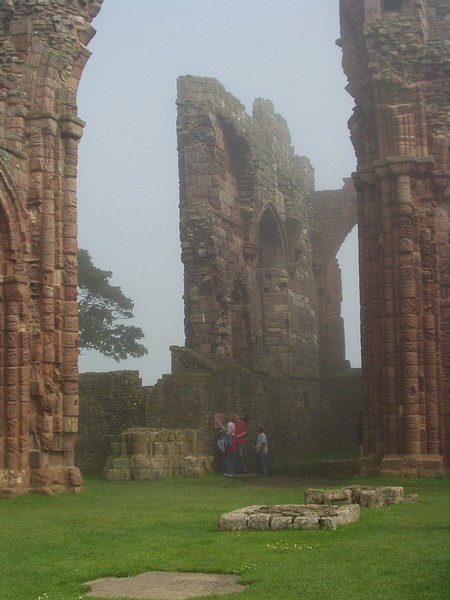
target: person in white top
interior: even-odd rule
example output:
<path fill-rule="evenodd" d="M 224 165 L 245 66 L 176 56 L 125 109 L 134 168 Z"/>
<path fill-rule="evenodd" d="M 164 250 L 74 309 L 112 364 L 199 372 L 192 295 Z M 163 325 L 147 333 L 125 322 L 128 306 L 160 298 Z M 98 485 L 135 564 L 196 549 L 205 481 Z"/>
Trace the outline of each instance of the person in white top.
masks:
<path fill-rule="evenodd" d="M 262 426 L 258 426 L 258 434 L 255 447 L 258 464 L 261 472 L 264 476 L 268 476 L 267 460 L 268 452 L 268 444 L 267 437 Z"/>

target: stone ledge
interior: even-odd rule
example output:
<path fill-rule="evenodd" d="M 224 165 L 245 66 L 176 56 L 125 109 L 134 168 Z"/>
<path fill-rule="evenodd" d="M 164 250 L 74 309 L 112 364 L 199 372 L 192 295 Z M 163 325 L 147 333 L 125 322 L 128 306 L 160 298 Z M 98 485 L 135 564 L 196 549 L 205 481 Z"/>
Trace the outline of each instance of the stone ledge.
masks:
<path fill-rule="evenodd" d="M 345 525 L 358 521 L 360 517 L 360 508 L 358 504 L 349 504 L 341 506 L 311 504 L 307 505 L 276 505 L 272 506 L 256 505 L 247 507 L 223 514 L 219 520 L 218 526 L 220 531 L 267 530 L 286 530 L 290 529 L 307 530 L 316 530 L 320 529 L 335 530 L 338 526 Z"/>
<path fill-rule="evenodd" d="M 404 501 L 404 491 L 403 487 L 384 486 L 351 486 L 347 488 L 341 488 L 329 490 L 321 489 L 308 489 L 305 493 L 305 503 L 308 504 L 312 503 L 324 506 L 339 503 L 342 505 L 353 504 L 357 504 L 363 507 L 372 508 L 383 507 L 392 504 L 397 504 Z"/>

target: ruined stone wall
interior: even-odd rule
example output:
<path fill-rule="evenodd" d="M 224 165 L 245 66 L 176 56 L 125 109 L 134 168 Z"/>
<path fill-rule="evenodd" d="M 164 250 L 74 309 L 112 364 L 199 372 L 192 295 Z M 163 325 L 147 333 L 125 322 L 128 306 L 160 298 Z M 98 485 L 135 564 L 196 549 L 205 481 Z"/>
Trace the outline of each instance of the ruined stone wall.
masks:
<path fill-rule="evenodd" d="M 185 313 L 186 345 L 205 354 L 217 354 L 251 368 L 266 362 L 287 373 L 315 375 L 318 369 L 317 322 L 312 308 L 318 301 L 312 280 L 311 249 L 307 233 L 301 240 L 298 234 L 302 222 L 308 221 L 307 202 L 313 187 L 313 173 L 308 161 L 294 156 L 286 124 L 282 118 L 276 115 L 270 102 L 260 100 L 255 102 L 253 119 L 247 115 L 243 106 L 214 79 L 183 77 L 178 80 L 178 133 L 180 180 L 180 225 L 183 263 L 185 271 Z M 302 263 L 301 271 L 295 272 L 299 259 Z M 301 329 L 296 316 L 303 320 Z"/>
<path fill-rule="evenodd" d="M 273 462 L 291 461 L 306 453 L 311 446 L 316 449 L 321 442 L 317 427 L 312 426 L 320 410 L 320 387 L 318 381 L 293 381 L 279 373 L 255 372 L 233 363 L 224 364 L 204 357 L 188 349 L 172 347 L 173 362 L 172 375 L 164 378 L 153 387 L 146 406 L 146 427 L 163 427 L 173 426 L 199 429 L 206 432 L 208 445 L 214 449 L 218 431 L 214 430 L 214 415 L 221 412 L 230 420 L 236 411 L 246 416 L 248 421 L 250 445 L 256 438 L 258 425 L 263 424 L 271 441 L 271 454 Z"/>
<path fill-rule="evenodd" d="M 270 366 L 289 376 L 317 378 L 321 372 L 320 348 L 333 338 L 334 362 L 321 365 L 327 370 L 345 368 L 344 336 L 340 312 L 341 293 L 335 258 L 340 245 L 356 221 L 355 197 L 348 184 L 344 192 L 314 197 L 313 170 L 307 158 L 294 155 L 286 122 L 274 109 L 270 101 L 259 99 L 254 102 L 252 118 L 247 114 L 243 106 L 215 79 L 187 76 L 178 79 L 178 132 L 180 191 L 180 229 L 185 282 L 185 316 L 186 346 L 206 355 L 214 354 L 249 368 Z M 333 211 L 345 216 L 332 222 Z M 336 317 L 326 308 L 332 302 Z"/>
<path fill-rule="evenodd" d="M 80 411 L 79 422 L 79 432 L 77 438 L 76 466 L 84 473 L 101 473 L 105 465 L 107 459 L 111 454 L 111 445 L 126 428 L 144 426 L 145 399 L 149 391 L 148 387 L 142 386 L 142 382 L 137 371 L 116 371 L 103 373 L 84 373 L 80 375 L 79 382 Z"/>
<path fill-rule="evenodd" d="M 347 88 L 357 103 L 349 125 L 358 160 L 358 170 L 354 177 L 358 190 L 358 216 L 361 283 L 363 376 L 367 393 L 365 403 L 365 448 L 368 470 L 385 473 L 438 474 L 443 472 L 443 461 L 450 465 L 450 324 L 449 291 L 450 273 L 449 232 L 450 164 L 449 160 L 450 68 L 450 6 L 447 0 L 341 0 L 341 25 L 344 69 L 349 79 Z"/>
<path fill-rule="evenodd" d="M 140 427 L 127 429 L 121 433 L 112 445 L 112 451 L 103 470 L 103 476 L 110 481 L 147 480 L 156 480 L 176 476 L 199 478 L 212 471 L 213 457 L 205 453 L 203 435 L 194 429 L 153 429 Z"/>
<path fill-rule="evenodd" d="M 84 124 L 77 116 L 76 93 L 80 75 L 89 56 L 86 46 L 94 32 L 90 23 L 99 10 L 102 0 L 74 1 L 3 0 L 0 7 L 0 227 L 1 251 L 0 314 L 0 494 L 6 496 L 41 488 L 51 491 L 80 488 L 82 483 L 78 470 L 74 468 L 74 444 L 78 418 L 77 365 L 77 254 L 76 189 L 77 147 Z"/>
<path fill-rule="evenodd" d="M 214 428 L 214 415 L 220 413 L 231 416 L 237 411 L 248 417 L 249 432 L 246 463 L 248 470 L 257 470 L 252 445 L 256 437 L 258 424 L 264 424 L 270 443 L 270 465 L 273 473 L 293 475 L 306 472 L 301 460 L 324 455 L 337 456 L 357 456 L 358 448 L 354 432 L 355 422 L 362 403 L 360 370 L 350 369 L 323 382 L 299 382 L 275 372 L 254 372 L 234 364 L 223 365 L 222 361 L 215 361 L 186 348 L 172 347 L 172 374 L 163 376 L 153 387 L 142 386 L 138 373 L 134 371 L 121 371 L 106 373 L 85 373 L 80 375 L 80 412 L 76 462 L 83 472 L 101 474 L 110 455 L 119 436 L 129 427 L 143 427 L 166 431 L 176 429 L 197 430 L 204 441 L 204 453 L 215 457 L 215 469 L 223 469 L 223 457 L 216 447 L 217 432 Z"/>
<path fill-rule="evenodd" d="M 271 101 L 256 99 L 251 118 L 238 100 L 215 79 L 187 76 L 178 79 L 178 118 L 177 122 L 180 183 L 180 231 L 185 283 L 185 325 L 187 350 L 173 349 L 172 375 L 164 378 L 152 389 L 146 412 L 146 427 L 198 427 L 205 430 L 212 444 L 216 434 L 212 428 L 214 412 L 232 414 L 237 410 L 249 417 L 251 435 L 256 435 L 256 426 L 262 422 L 272 439 L 271 453 L 280 470 L 284 464 L 298 461 L 300 456 L 342 446 L 342 424 L 336 416 L 334 400 L 321 394 L 323 377 L 348 369 L 345 359 L 344 332 L 341 314 L 341 284 L 336 255 L 346 236 L 356 223 L 356 196 L 352 181 L 347 181 L 343 190 L 315 193 L 312 167 L 307 159 L 294 154 L 286 121 L 275 113 Z"/>
<path fill-rule="evenodd" d="M 358 454 L 354 428 L 357 416 L 362 404 L 361 380 L 359 370 L 347 370 L 340 376 L 336 375 L 332 380 L 301 380 L 288 377 L 272 370 L 251 370 L 233 363 L 224 364 L 186 348 L 172 347 L 172 374 L 164 377 L 150 390 L 146 402 L 145 427 L 174 427 L 195 428 L 205 432 L 206 442 L 213 453 L 218 432 L 214 428 L 214 414 L 221 413 L 231 418 L 235 412 L 245 415 L 248 422 L 248 465 L 252 466 L 252 444 L 256 438 L 258 425 L 263 425 L 270 441 L 270 459 L 272 472 L 291 474 L 304 458 L 324 454 L 337 455 Z M 217 466 L 222 465 L 218 459 Z"/>
<path fill-rule="evenodd" d="M 357 416 L 362 407 L 362 388 L 360 369 L 350 369 L 320 381 L 297 380 L 271 370 L 250 370 L 233 363 L 224 364 L 186 348 L 172 347 L 172 375 L 166 375 L 147 391 L 145 403 L 145 426 L 156 428 L 179 427 L 199 430 L 204 432 L 207 451 L 215 455 L 217 471 L 223 468 L 223 458 L 216 448 L 217 432 L 214 428 L 214 416 L 218 413 L 231 418 L 236 411 L 246 417 L 249 431 L 245 465 L 249 471 L 257 470 L 252 445 L 256 438 L 258 425 L 263 424 L 270 441 L 270 467 L 272 474 L 299 475 L 313 475 L 318 469 L 326 475 L 342 471 L 343 476 L 358 472 L 355 465 L 325 461 L 310 463 L 325 455 L 331 458 L 357 456 L 359 451 L 355 431 Z"/>

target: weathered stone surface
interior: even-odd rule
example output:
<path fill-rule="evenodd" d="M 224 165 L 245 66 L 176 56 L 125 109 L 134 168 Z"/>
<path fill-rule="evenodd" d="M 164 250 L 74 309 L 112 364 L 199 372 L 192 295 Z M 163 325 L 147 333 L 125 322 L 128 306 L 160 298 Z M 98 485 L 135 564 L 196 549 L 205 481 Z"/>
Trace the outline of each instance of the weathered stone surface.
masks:
<path fill-rule="evenodd" d="M 348 90 L 357 103 L 349 126 L 358 161 L 354 178 L 358 191 L 358 220 L 360 251 L 361 330 L 363 375 L 366 392 L 364 422 L 364 447 L 366 458 L 360 463 L 367 474 L 418 476 L 441 475 L 450 464 L 450 312 L 449 308 L 450 264 L 449 240 L 450 156 L 450 92 L 448 83 L 450 75 L 450 5 L 448 0 L 399 1 L 365 0 L 341 0 L 341 40 L 344 70 L 348 77 Z"/>
<path fill-rule="evenodd" d="M 250 436 L 255 436 L 257 423 L 267 423 L 273 466 L 280 472 L 304 454 L 336 447 L 336 438 L 354 447 L 353 429 L 360 398 L 348 402 L 348 421 L 341 418 L 342 407 L 334 393 L 325 388 L 328 377 L 349 369 L 345 360 L 343 326 L 340 314 L 341 282 L 335 254 L 356 222 L 355 191 L 349 179 L 342 190 L 315 193 L 312 167 L 307 159 L 294 154 L 287 125 L 268 100 L 256 99 L 251 117 L 238 100 L 215 79 L 189 76 L 178 78 L 177 118 L 180 188 L 180 230 L 184 279 L 186 349 L 172 348 L 172 375 L 161 379 L 152 389 L 145 408 L 148 426 L 192 426 L 191 420 L 201 422 L 212 448 L 214 444 L 213 414 L 239 411 L 250 419 Z M 278 406 L 278 416 L 273 419 L 273 406 Z M 349 392 L 351 377 L 343 388 Z"/>
<path fill-rule="evenodd" d="M 77 116 L 76 95 L 78 83 L 89 54 L 86 46 L 94 33 L 90 23 L 100 8 L 101 0 L 62 2 L 55 0 L 8 0 L 0 3 L 0 241 L 1 248 L 0 317 L 0 448 L 0 496 L 12 496 L 35 489 L 43 493 L 71 490 L 80 491 L 82 484 L 78 471 L 75 476 L 73 447 L 77 428 L 77 332 L 76 289 L 77 279 L 76 180 L 77 146 L 85 124 Z"/>
<path fill-rule="evenodd" d="M 327 504 L 329 505 L 339 503 L 352 503 L 352 493 L 350 488 L 343 488 L 341 489 L 330 490 L 314 489 L 308 489 L 305 493 L 305 504 Z"/>
<path fill-rule="evenodd" d="M 206 597 L 213 595 L 224 596 L 246 590 L 245 586 L 239 584 L 239 575 L 224 575 L 176 572 L 177 573 L 152 571 L 131 577 L 115 578 L 104 578 L 84 583 L 92 590 L 85 596 L 91 598 L 116 598 L 120 597 L 138 600 L 185 600 L 192 598 Z"/>
<path fill-rule="evenodd" d="M 353 504 L 357 504 L 364 507 L 375 508 L 403 502 L 404 498 L 404 492 L 403 487 L 383 486 L 353 486 L 346 488 L 328 490 L 322 489 L 309 489 L 305 491 L 305 504 L 330 505 L 338 502 L 346 505 Z M 345 510 L 340 514 L 345 515 Z"/>
<path fill-rule="evenodd" d="M 212 470 L 213 457 L 204 454 L 204 442 L 201 434 L 194 430 L 159 430 L 142 428 L 126 429 L 120 436 L 120 441 L 112 444 L 113 454 L 108 458 L 103 473 L 105 478 L 111 481 L 125 480 L 157 480 L 173 476 L 179 476 L 195 478 L 201 477 Z"/>
<path fill-rule="evenodd" d="M 158 412 L 157 420 L 173 427 L 178 413 L 164 408 L 172 402 L 179 407 L 190 393 L 190 407 L 205 417 L 199 428 L 208 433 L 212 412 L 245 409 L 254 421 L 271 422 L 274 455 L 279 461 L 315 444 L 301 435 L 311 430 L 328 440 L 338 410 L 328 406 L 329 377 L 345 367 L 340 302 L 340 279 L 335 257 L 340 244 L 355 222 L 355 198 L 349 181 L 341 192 L 315 192 L 311 164 L 291 149 L 288 127 L 268 100 L 256 100 L 252 115 L 214 79 L 187 77 L 179 80 L 178 140 L 180 151 L 180 197 L 182 256 L 185 267 L 186 344 L 201 356 L 201 380 L 193 391 L 187 391 L 193 354 L 176 353 L 173 378 L 155 386 L 138 423 L 148 423 L 151 408 Z M 364 387 L 366 391 L 363 471 L 372 474 L 423 476 L 442 474 L 450 459 L 450 313 L 449 204 L 450 192 L 449 141 L 449 1 L 341 0 L 342 45 L 349 90 L 357 104 L 349 125 L 359 164 L 354 180 L 358 189 Z M 0 484 L 5 497 L 36 488 L 53 490 L 82 489 L 73 473 L 74 445 L 78 428 L 76 288 L 76 182 L 77 146 L 84 125 L 76 113 L 76 90 L 89 53 L 86 46 L 94 32 L 90 24 L 102 1 L 9 0 L 0 7 L 0 198 L 3 277 L 0 286 L 1 373 L 0 432 Z M 229 376 L 226 365 L 241 364 L 247 371 Z M 216 391 L 225 380 L 232 382 L 233 394 Z M 214 384 L 205 381 L 212 372 L 206 361 L 214 365 Z M 272 420 L 274 405 L 280 410 Z"/>
<path fill-rule="evenodd" d="M 358 451 L 354 430 L 355 416 L 360 408 L 361 394 L 359 370 L 351 370 L 333 378 L 333 386 L 328 379 L 325 387 L 312 381 L 300 381 L 268 372 L 253 372 L 231 364 L 225 368 L 186 348 L 172 347 L 173 375 L 163 377 L 154 387 L 143 386 L 137 371 L 119 371 L 108 373 L 85 373 L 80 375 L 80 411 L 77 441 L 76 464 L 84 472 L 101 474 L 111 450 L 123 429 L 142 426 L 149 428 L 176 428 L 201 430 L 204 438 L 206 453 L 216 456 L 216 469 L 223 469 L 223 461 L 216 447 L 217 433 L 213 427 L 215 412 L 232 414 L 237 410 L 249 417 L 249 445 L 254 440 L 258 422 L 269 423 L 267 431 L 271 438 L 270 473 L 300 476 L 347 477 L 359 473 L 357 460 L 302 462 L 302 457 L 315 452 L 334 452 L 338 449 L 348 453 Z M 250 448 L 246 453 L 246 467 L 250 472 L 258 468 Z M 278 417 L 273 419 L 273 405 L 278 407 Z"/>
<path fill-rule="evenodd" d="M 232 531 L 248 529 L 261 530 L 277 530 L 300 529 L 308 530 L 321 529 L 335 530 L 338 526 L 349 524 L 360 519 L 360 507 L 356 504 L 349 504 L 345 506 L 329 506 L 310 504 L 312 505 L 278 505 L 268 506 L 262 505 L 251 506 L 227 513 L 220 517 L 218 524 L 220 530 Z"/>
<path fill-rule="evenodd" d="M 346 368 L 340 312 L 340 275 L 335 259 L 337 251 L 356 220 L 353 187 L 349 181 L 343 191 L 315 193 L 312 167 L 307 159 L 294 154 L 287 125 L 268 100 L 255 99 L 252 116 L 248 115 L 243 106 L 215 79 L 187 76 L 178 79 L 178 119 L 177 123 L 180 173 L 180 224 L 182 255 L 185 273 L 186 346 L 206 355 L 212 355 L 251 369 L 269 366 L 289 376 L 314 377 L 323 369 L 330 374 Z"/>
<path fill-rule="evenodd" d="M 353 501 L 364 507 L 374 507 L 379 506 L 383 507 L 392 504 L 402 503 L 404 499 L 404 491 L 403 487 L 391 487 L 393 486 L 375 487 L 370 488 L 366 487 L 353 486 L 351 487 Z"/>

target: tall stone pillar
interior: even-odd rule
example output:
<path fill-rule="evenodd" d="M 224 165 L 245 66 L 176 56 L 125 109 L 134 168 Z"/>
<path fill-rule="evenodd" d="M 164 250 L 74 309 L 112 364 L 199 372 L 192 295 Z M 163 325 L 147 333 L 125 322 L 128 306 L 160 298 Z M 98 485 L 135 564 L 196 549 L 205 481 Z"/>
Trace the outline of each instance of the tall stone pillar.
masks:
<path fill-rule="evenodd" d="M 450 195 L 449 132 L 450 96 L 448 87 L 450 56 L 450 6 L 446 0 L 341 0 L 341 26 L 344 70 L 348 77 L 348 90 L 355 100 L 355 109 L 349 125 L 358 161 L 358 169 L 354 176 L 358 192 L 358 209 L 361 285 L 362 366 L 365 389 L 364 432 L 365 459 L 361 461 L 366 472 L 420 476 L 442 474 L 450 464 L 450 297 L 449 205 Z"/>
<path fill-rule="evenodd" d="M 0 289 L 0 497 L 8 497 L 33 490 L 48 493 L 69 490 L 79 491 L 82 487 L 81 475 L 73 464 L 78 415 L 77 318 L 77 233 L 76 188 L 77 147 L 85 124 L 77 117 L 76 96 L 80 76 L 90 54 L 86 47 L 94 32 L 91 22 L 100 9 L 103 0 L 3 0 L 0 9 L 0 254 L 1 266 Z"/>

